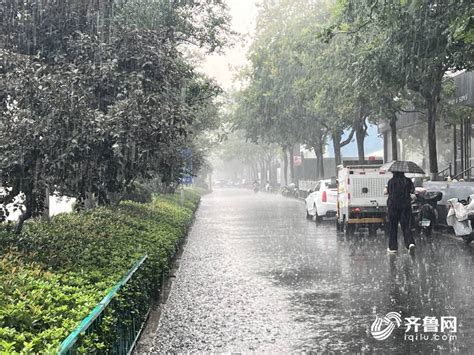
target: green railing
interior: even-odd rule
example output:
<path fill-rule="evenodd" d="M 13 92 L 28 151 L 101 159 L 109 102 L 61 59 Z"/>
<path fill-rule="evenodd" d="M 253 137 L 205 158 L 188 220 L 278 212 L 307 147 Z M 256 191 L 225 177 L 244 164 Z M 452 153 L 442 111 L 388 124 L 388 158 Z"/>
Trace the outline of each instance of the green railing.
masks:
<path fill-rule="evenodd" d="M 58 350 L 60 355 L 81 353 L 92 349 L 96 352 L 112 354 L 128 354 L 132 351 L 144 325 L 151 307 L 151 295 L 148 289 L 144 292 L 140 284 L 140 273 L 148 256 L 144 254 L 125 275 L 97 305 L 72 333 L 63 341 Z M 125 296 L 118 292 L 124 292 L 124 286 L 128 289 Z M 135 288 L 135 293 L 139 297 L 133 297 L 133 288 Z M 110 331 L 110 327 L 115 327 L 115 331 Z M 101 349 L 101 345 L 106 347 Z"/>

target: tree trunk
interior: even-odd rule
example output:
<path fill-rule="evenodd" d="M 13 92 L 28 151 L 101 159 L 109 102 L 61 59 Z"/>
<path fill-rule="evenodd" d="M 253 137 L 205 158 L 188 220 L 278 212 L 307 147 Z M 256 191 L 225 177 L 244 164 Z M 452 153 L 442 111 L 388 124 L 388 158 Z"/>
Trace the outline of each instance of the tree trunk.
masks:
<path fill-rule="evenodd" d="M 267 170 L 266 174 L 267 178 L 267 183 L 268 181 L 271 185 L 272 183 L 272 159 L 270 158 L 268 158 L 266 162 Z"/>
<path fill-rule="evenodd" d="M 337 167 L 342 163 L 341 148 L 341 143 L 340 145 L 342 135 L 337 131 L 336 131 L 332 133 L 332 137 L 334 153 L 335 157 L 335 164 L 336 174 L 337 176 L 338 169 Z"/>
<path fill-rule="evenodd" d="M 50 216 L 50 192 L 48 187 L 45 188 L 44 204 L 43 209 L 42 218 L 46 220 L 49 220 Z"/>
<path fill-rule="evenodd" d="M 454 124 L 453 127 L 453 159 L 454 171 L 454 175 L 457 175 L 457 139 L 456 128 L 456 124 Z"/>
<path fill-rule="evenodd" d="M 438 172 L 437 149 L 436 145 L 437 141 L 436 136 L 436 129 L 437 107 L 438 102 L 437 99 L 437 95 L 433 95 L 436 97 L 428 98 L 427 97 L 426 101 L 428 112 L 428 138 L 429 160 L 429 166 L 431 178 L 433 180 L 437 179 Z"/>
<path fill-rule="evenodd" d="M 35 160 L 34 170 L 32 171 L 31 178 L 27 178 L 25 184 L 22 189 L 22 191 L 25 197 L 24 205 L 24 209 L 18 219 L 14 228 L 14 232 L 17 234 L 20 234 L 23 228 L 25 221 L 30 218 L 40 216 L 43 212 L 42 207 L 42 203 L 44 203 L 44 197 L 43 193 L 45 192 L 41 183 L 40 184 L 39 176 L 41 168 L 41 159 L 37 156 Z"/>
<path fill-rule="evenodd" d="M 336 177 L 338 173 L 338 166 L 342 164 L 342 157 L 341 148 L 351 143 L 353 137 L 355 132 L 355 128 L 352 128 L 350 133 L 348 137 L 343 141 L 342 140 L 342 135 L 343 131 L 338 129 L 336 129 L 332 130 L 332 138 L 334 150 L 335 158 L 335 163 Z"/>
<path fill-rule="evenodd" d="M 356 136 L 358 155 L 358 160 L 361 162 L 365 161 L 365 152 L 364 148 L 365 132 L 358 130 L 356 130 Z"/>
<path fill-rule="evenodd" d="M 323 179 L 324 177 L 324 171 L 323 150 L 323 146 L 322 142 L 318 142 L 314 144 L 313 145 L 313 149 L 314 149 L 317 160 L 317 178 L 319 179 Z"/>
<path fill-rule="evenodd" d="M 30 218 L 32 217 L 32 203 L 30 200 L 34 198 L 29 194 L 28 194 L 25 199 L 25 210 L 19 217 L 15 226 L 14 231 L 16 234 L 20 234 L 22 230 L 25 221 Z"/>
<path fill-rule="evenodd" d="M 320 158 L 319 156 L 320 174 L 321 178 L 324 178 L 325 174 L 324 167 L 324 146 L 323 142 L 319 142 Z"/>
<path fill-rule="evenodd" d="M 290 145 L 288 148 L 289 157 L 290 161 L 289 160 L 290 172 L 290 181 L 292 184 L 295 180 L 294 167 L 293 154 L 294 152 L 293 145 Z"/>
<path fill-rule="evenodd" d="M 357 146 L 358 154 L 358 158 L 359 162 L 363 162 L 365 159 L 365 153 L 364 144 L 366 132 L 365 122 L 365 118 L 359 118 L 355 125 L 355 131 Z"/>
<path fill-rule="evenodd" d="M 287 148 L 285 147 L 283 147 L 283 156 L 284 170 L 283 175 L 284 173 L 284 182 L 287 187 L 288 183 L 288 155 Z"/>
<path fill-rule="evenodd" d="M 389 125 L 390 123 L 391 137 L 392 156 L 392 160 L 398 160 L 398 154 L 397 129 L 396 125 L 397 119 L 396 114 L 394 113 L 390 120 Z"/>
<path fill-rule="evenodd" d="M 14 233 L 20 234 L 23 228 L 25 221 L 33 216 L 35 208 L 36 203 L 35 202 L 37 196 L 34 195 L 37 190 L 31 186 L 26 188 L 23 192 L 25 196 L 24 207 L 26 208 L 22 212 L 18 219 L 14 228 Z"/>

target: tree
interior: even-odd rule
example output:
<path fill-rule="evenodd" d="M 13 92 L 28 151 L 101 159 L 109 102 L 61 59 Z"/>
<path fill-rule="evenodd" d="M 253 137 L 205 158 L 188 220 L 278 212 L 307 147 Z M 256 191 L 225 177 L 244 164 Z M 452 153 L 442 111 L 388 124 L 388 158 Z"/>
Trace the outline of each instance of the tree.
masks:
<path fill-rule="evenodd" d="M 317 41 L 318 46 L 322 48 L 319 55 L 314 60 L 309 56 L 307 60 L 308 64 L 313 68 L 311 73 L 318 73 L 308 77 L 313 81 L 312 89 L 306 89 L 306 92 L 310 92 L 314 96 L 313 101 L 316 110 L 322 119 L 322 123 L 327 129 L 330 135 L 333 146 L 335 157 L 336 167 L 342 163 L 341 148 L 348 144 L 352 141 L 355 132 L 354 125 L 355 119 L 354 98 L 351 80 L 351 72 L 343 65 L 346 57 L 347 57 L 345 47 L 340 41 L 333 41 L 328 44 L 324 44 L 316 34 L 320 33 L 322 27 L 318 27 L 317 31 L 311 33 Z M 342 139 L 344 131 L 349 131 L 348 138 Z"/>
<path fill-rule="evenodd" d="M 301 0 L 296 2 L 284 1 L 276 3 L 264 2 L 259 22 L 257 39 L 252 47 L 250 58 L 253 67 L 247 72 L 249 85 L 244 92 L 247 110 L 247 124 L 243 126 L 254 137 L 269 137 L 280 144 L 286 151 L 295 142 L 304 143 L 315 151 L 318 162 L 317 176 L 324 176 L 323 156 L 328 137 L 332 139 L 337 164 L 341 163 L 341 147 L 351 142 L 352 138 L 356 137 L 359 160 L 365 160 L 364 141 L 366 136 L 368 119 L 374 116 L 374 107 L 372 87 L 357 85 L 357 78 L 353 67 L 359 53 L 357 45 L 345 38 L 338 38 L 328 43 L 320 34 L 329 23 L 330 6 L 322 1 L 317 2 Z M 303 14 L 295 9 L 303 7 L 308 10 Z M 347 139 L 342 139 L 345 130 L 349 133 Z M 284 141 L 293 143 L 284 145 Z"/>
<path fill-rule="evenodd" d="M 186 163 L 181 154 L 184 148 L 194 147 L 194 166 L 198 167 L 202 157 L 196 140 L 197 130 L 213 127 L 217 111 L 213 106 L 213 100 L 221 92 L 214 83 L 197 74 L 178 49 L 181 44 L 192 42 L 213 52 L 225 43 L 228 32 L 226 6 L 218 2 L 139 1 L 79 2 L 62 3 L 45 1 L 25 2 L 8 0 L 0 12 L 0 36 L 6 45 L 2 51 L 0 106 L 2 111 L 0 129 L 0 174 L 7 193 L 0 202 L 8 203 L 21 191 L 25 196 L 25 210 L 16 228 L 19 232 L 25 219 L 40 214 L 43 207 L 41 202 L 48 189 L 84 200 L 93 198 L 100 204 L 112 203 L 131 188 L 135 180 L 158 177 L 170 185 L 178 182 Z M 139 22 L 135 11 L 151 5 L 156 12 L 149 12 Z M 204 16 L 187 17 L 202 11 Z"/>
<path fill-rule="evenodd" d="M 251 172 L 251 180 L 258 180 L 259 171 L 261 178 L 261 182 L 264 186 L 266 182 L 266 176 L 269 175 L 269 180 L 272 184 L 276 183 L 271 173 L 274 169 L 272 169 L 278 155 L 278 146 L 274 144 L 257 144 L 250 142 L 246 139 L 246 133 L 241 130 L 234 130 L 227 138 L 216 150 L 216 155 L 221 164 L 225 166 L 227 171 L 231 170 L 231 166 L 234 161 L 238 162 L 241 174 L 246 169 Z"/>
<path fill-rule="evenodd" d="M 287 153 L 291 157 L 290 174 L 294 179 L 292 160 L 294 143 L 304 143 L 313 148 L 317 157 L 319 166 L 317 174 L 323 175 L 323 156 L 327 133 L 327 128 L 323 123 L 323 118 L 314 106 L 314 80 L 308 79 L 315 74 L 311 62 L 324 45 L 321 41 L 314 44 L 309 43 L 316 31 L 315 21 L 320 23 L 326 14 L 325 8 L 312 1 L 301 0 L 299 1 L 283 1 L 279 3 L 264 2 L 257 26 L 258 32 L 256 41 L 252 45 L 250 54 L 251 68 L 247 70 L 248 86 L 242 93 L 241 107 L 245 108 L 245 114 L 239 115 L 240 119 L 239 127 L 245 129 L 252 140 L 276 143 L 281 146 L 284 153 L 285 172 L 287 163 Z M 309 16 L 298 11 L 301 7 L 314 11 Z"/>
<path fill-rule="evenodd" d="M 447 71 L 466 69 L 472 68 L 472 55 L 473 51 L 472 36 L 472 29 L 468 28 L 469 21 L 465 15 L 471 11 L 471 3 L 467 1 L 446 1 L 413 0 L 396 2 L 362 1 L 356 3 L 343 1 L 338 2 L 337 13 L 339 20 L 339 30 L 356 34 L 360 32 L 368 35 L 367 42 L 388 49 L 394 55 L 393 60 L 398 66 L 392 69 L 398 70 L 397 77 L 403 77 L 407 88 L 420 96 L 423 100 L 427 115 L 430 172 L 434 177 L 438 172 L 436 141 L 436 122 L 443 78 Z M 383 38 L 382 42 L 377 42 L 378 38 Z M 375 35 L 382 33 L 382 37 Z"/>

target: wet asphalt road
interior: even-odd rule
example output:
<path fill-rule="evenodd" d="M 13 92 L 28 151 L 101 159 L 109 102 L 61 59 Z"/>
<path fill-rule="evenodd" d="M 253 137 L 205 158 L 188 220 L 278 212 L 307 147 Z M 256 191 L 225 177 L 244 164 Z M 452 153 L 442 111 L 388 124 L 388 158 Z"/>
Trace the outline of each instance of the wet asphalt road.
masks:
<path fill-rule="evenodd" d="M 474 353 L 474 248 L 441 234 L 434 235 L 431 240 L 418 237 L 416 254 L 413 258 L 405 252 L 400 239 L 399 256 L 386 255 L 387 241 L 383 233 L 371 238 L 365 232 L 349 237 L 336 233 L 334 221 L 327 221 L 320 225 L 306 219 L 302 201 L 240 189 L 222 189 L 204 197 L 184 251 L 172 290 L 163 310 L 150 352 L 284 352 L 307 351 L 323 352 L 430 353 Z M 449 316 L 457 317 L 457 333 L 427 333 L 420 327 L 418 333 L 397 327 L 386 340 L 375 340 L 369 330 L 377 315 L 384 315 L 389 312 L 401 312 L 402 318 L 414 316 L 419 318 Z M 457 336 L 451 340 L 442 340 L 443 334 Z M 435 341 L 432 334 L 437 334 L 441 339 Z M 418 339 L 422 333 L 430 339 Z M 405 339 L 405 335 L 413 335 L 413 340 Z"/>

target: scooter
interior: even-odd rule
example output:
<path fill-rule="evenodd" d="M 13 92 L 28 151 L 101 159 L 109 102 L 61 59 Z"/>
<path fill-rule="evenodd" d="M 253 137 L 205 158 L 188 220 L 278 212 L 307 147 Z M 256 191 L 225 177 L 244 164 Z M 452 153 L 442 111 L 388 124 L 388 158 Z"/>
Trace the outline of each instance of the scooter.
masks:
<path fill-rule="evenodd" d="M 474 195 L 470 195 L 468 199 L 466 200 L 460 200 L 459 202 L 466 208 L 467 212 L 467 219 L 470 221 L 471 229 L 474 225 Z M 472 232 L 468 235 L 466 235 L 462 236 L 463 240 L 468 244 L 470 244 L 473 240 L 474 242 L 474 232 Z"/>
<path fill-rule="evenodd" d="M 282 187 L 281 192 L 283 196 L 290 197 L 298 197 L 298 190 L 293 182 L 288 185 L 286 185 Z"/>
<path fill-rule="evenodd" d="M 442 193 L 438 191 L 427 191 L 422 188 L 417 188 L 415 191 L 415 196 L 412 202 L 412 225 L 418 234 L 423 234 L 430 238 L 433 228 L 436 226 L 438 221 L 437 204 L 442 198 Z"/>
<path fill-rule="evenodd" d="M 453 227 L 456 236 L 462 237 L 466 244 L 470 244 L 474 239 L 474 234 L 472 229 L 472 225 L 474 225 L 474 195 L 471 195 L 468 201 L 464 200 L 460 201 L 455 198 L 448 200 L 449 210 L 447 216 L 447 224 Z"/>

